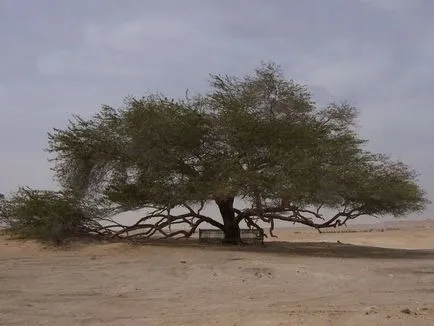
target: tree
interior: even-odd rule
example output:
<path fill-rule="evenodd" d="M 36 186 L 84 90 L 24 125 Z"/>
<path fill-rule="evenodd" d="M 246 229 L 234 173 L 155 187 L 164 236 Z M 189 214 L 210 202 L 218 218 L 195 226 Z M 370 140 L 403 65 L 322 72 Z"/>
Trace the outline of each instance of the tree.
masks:
<path fill-rule="evenodd" d="M 306 87 L 285 78 L 277 65 L 263 63 L 252 76 L 238 77 L 211 75 L 210 93 L 185 100 L 176 100 L 157 95 L 126 99 L 124 107 L 117 109 L 105 106 L 88 121 L 76 115 L 64 129 L 55 129 L 49 135 L 48 151 L 54 155 L 54 170 L 61 185 L 81 198 L 102 200 L 113 209 L 113 213 L 146 208 L 148 212 L 134 226 L 125 226 L 119 223 L 100 227 L 106 231 L 116 225 L 115 237 L 135 232 L 133 236 L 151 237 L 158 234 L 164 237 L 190 237 L 203 222 L 223 230 L 227 243 L 240 243 L 240 223 L 245 222 L 250 228 L 260 228 L 259 221 L 270 223 L 270 234 L 273 229 L 275 219 L 307 225 L 318 229 L 341 225 L 362 215 L 381 216 L 388 214 L 401 215 L 423 210 L 427 202 L 424 191 L 418 186 L 415 172 L 401 162 L 395 162 L 383 155 L 373 154 L 364 149 L 365 141 L 359 137 L 356 130 L 357 111 L 347 103 L 333 104 L 318 109 Z M 220 211 L 221 219 L 203 215 L 203 207 L 213 201 Z M 244 198 L 250 205 L 246 208 L 234 207 L 234 198 Z M 180 224 L 188 226 L 174 231 L 171 227 Z M 335 212 L 328 217 L 323 213 L 324 209 Z M 185 211 L 175 214 L 175 210 L 181 208 Z"/>

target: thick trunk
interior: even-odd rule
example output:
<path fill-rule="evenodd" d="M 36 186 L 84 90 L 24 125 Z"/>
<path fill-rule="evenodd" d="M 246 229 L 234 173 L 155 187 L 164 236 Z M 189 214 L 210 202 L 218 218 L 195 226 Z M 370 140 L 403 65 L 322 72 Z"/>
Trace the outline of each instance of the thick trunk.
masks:
<path fill-rule="evenodd" d="M 231 244 L 241 244 L 240 229 L 239 225 L 236 220 L 234 210 L 233 208 L 234 198 L 227 198 L 215 200 L 218 207 L 220 211 L 223 221 L 225 240 L 224 238 L 224 243 Z"/>

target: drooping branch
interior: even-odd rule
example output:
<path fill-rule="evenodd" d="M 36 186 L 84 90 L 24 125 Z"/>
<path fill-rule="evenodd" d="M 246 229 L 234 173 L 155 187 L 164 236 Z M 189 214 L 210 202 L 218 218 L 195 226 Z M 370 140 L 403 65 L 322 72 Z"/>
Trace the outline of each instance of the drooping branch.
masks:
<path fill-rule="evenodd" d="M 276 236 L 275 236 L 273 232 L 275 227 L 274 220 L 272 217 L 270 220 L 270 227 L 269 231 L 271 236 L 274 237 L 278 237 Z"/>
<path fill-rule="evenodd" d="M 296 206 L 291 205 L 285 208 L 281 207 L 272 207 L 262 208 L 259 210 L 249 208 L 240 212 L 239 216 L 241 216 L 246 220 L 255 217 L 266 223 L 270 223 L 270 232 L 271 236 L 274 229 L 274 220 L 278 220 L 301 224 L 312 227 L 318 230 L 324 228 L 335 227 L 345 225 L 348 220 L 352 220 L 359 216 L 364 215 L 363 207 L 359 207 L 348 210 L 346 205 L 342 211 L 340 211 L 328 219 L 325 218 L 320 212 L 322 205 L 314 211 L 309 209 L 296 207 Z M 314 219 L 321 220 L 321 222 L 318 222 Z"/>
<path fill-rule="evenodd" d="M 253 229 L 251 228 L 258 230 L 263 231 L 263 228 L 258 225 L 256 220 L 255 220 L 252 218 L 247 216 L 244 220 L 246 224 L 249 229 Z M 268 237 L 264 232 L 264 237 L 268 238 Z M 271 233 L 271 232 L 269 233 L 273 236 Z"/>
<path fill-rule="evenodd" d="M 108 222 L 107 225 L 96 224 L 91 227 L 91 231 L 104 236 L 114 238 L 139 238 L 143 239 L 158 238 L 162 239 L 173 238 L 187 238 L 191 237 L 202 223 L 207 223 L 220 229 L 224 228 L 222 224 L 205 215 L 199 214 L 203 209 L 204 203 L 201 203 L 200 207 L 196 210 L 187 204 L 181 205 L 189 211 L 183 214 L 173 215 L 170 208 L 158 208 L 141 218 L 132 225 L 124 225 L 111 218 L 106 217 L 101 219 L 102 222 Z M 172 226 L 180 226 L 181 228 L 172 231 Z"/>

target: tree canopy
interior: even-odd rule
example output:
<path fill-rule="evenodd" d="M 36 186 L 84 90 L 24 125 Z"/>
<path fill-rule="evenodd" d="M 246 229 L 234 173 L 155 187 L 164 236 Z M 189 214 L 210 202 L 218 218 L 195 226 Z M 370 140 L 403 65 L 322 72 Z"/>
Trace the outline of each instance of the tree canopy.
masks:
<path fill-rule="evenodd" d="M 105 106 L 89 120 L 75 115 L 64 129 L 55 129 L 50 133 L 48 150 L 53 156 L 55 173 L 63 188 L 82 200 L 98 201 L 112 208 L 114 213 L 145 208 L 148 213 L 133 226 L 118 225 L 117 235 L 134 230 L 136 236 L 190 237 L 203 222 L 224 230 L 226 242 L 240 242 L 240 223 L 245 222 L 249 227 L 260 228 L 259 221 L 269 223 L 272 231 L 276 220 L 298 223 L 319 229 L 341 225 L 362 215 L 379 216 L 390 214 L 398 216 L 423 210 L 427 201 L 424 191 L 418 186 L 415 172 L 403 163 L 366 150 L 364 141 L 357 133 L 357 110 L 348 103 L 332 103 L 323 108 L 317 106 L 307 87 L 285 78 L 279 67 L 274 64 L 262 64 L 252 75 L 241 77 L 211 75 L 209 93 L 181 100 L 169 98 L 159 94 L 139 98 L 129 97 L 121 108 Z M 221 217 L 203 215 L 203 207 L 212 201 L 218 206 Z M 247 207 L 234 207 L 235 198 L 243 198 L 249 203 Z M 184 224 L 185 228 L 171 230 L 171 225 Z M 174 214 L 174 208 L 184 208 L 183 213 Z"/>

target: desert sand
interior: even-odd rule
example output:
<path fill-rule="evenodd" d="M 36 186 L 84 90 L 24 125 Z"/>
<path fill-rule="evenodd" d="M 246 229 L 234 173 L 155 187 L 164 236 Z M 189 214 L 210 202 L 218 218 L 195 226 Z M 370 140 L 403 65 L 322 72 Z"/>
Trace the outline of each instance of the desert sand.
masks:
<path fill-rule="evenodd" d="M 379 227 L 365 226 L 339 230 L 335 233 L 320 233 L 306 229 L 280 229 L 276 232 L 279 238 L 267 241 L 264 247 L 239 247 L 205 246 L 193 241 L 188 242 L 132 245 L 125 243 L 74 243 L 65 248 L 51 248 L 31 241 L 13 240 L 0 236 L 0 325 L 129 325 L 313 325 L 434 325 L 434 221 L 401 222 Z"/>

